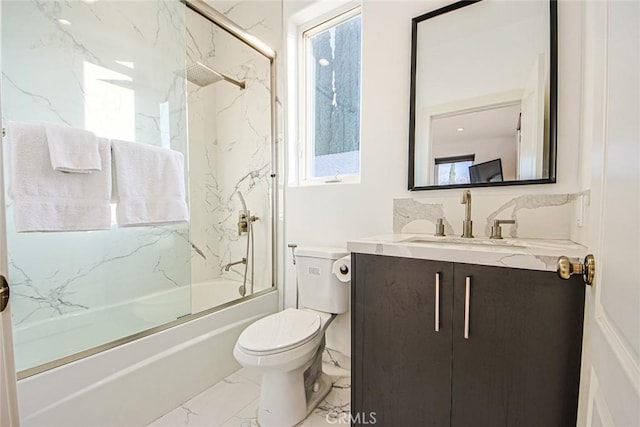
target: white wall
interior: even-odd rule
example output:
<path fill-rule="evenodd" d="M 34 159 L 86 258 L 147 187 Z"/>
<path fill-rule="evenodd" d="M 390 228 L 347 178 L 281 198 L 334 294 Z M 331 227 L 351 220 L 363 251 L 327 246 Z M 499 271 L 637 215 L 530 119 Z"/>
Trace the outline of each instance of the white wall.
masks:
<path fill-rule="evenodd" d="M 285 241 L 302 245 L 324 245 L 343 246 L 350 239 L 392 231 L 392 206 L 394 198 L 411 197 L 426 198 L 459 197 L 460 190 L 442 190 L 413 193 L 407 191 L 407 173 L 410 71 L 411 19 L 443 4 L 439 2 L 365 1 L 363 5 L 362 101 L 361 144 L 362 175 L 360 184 L 331 184 L 312 187 L 289 187 L 286 193 Z M 567 1 L 559 3 L 559 40 L 558 171 L 556 184 L 472 189 L 473 197 L 552 193 L 571 193 L 578 190 L 578 163 L 575 155 L 579 147 L 580 85 L 580 3 Z M 348 317 L 344 317 L 329 328 L 327 346 L 350 354 L 350 337 L 346 334 Z M 295 276 L 290 253 L 286 251 L 285 302 L 289 307 L 295 305 Z M 285 6 L 285 18 L 295 7 L 287 2 Z M 295 143 L 294 137 L 287 135 L 287 144 Z M 464 212 L 460 209 L 460 221 Z"/>

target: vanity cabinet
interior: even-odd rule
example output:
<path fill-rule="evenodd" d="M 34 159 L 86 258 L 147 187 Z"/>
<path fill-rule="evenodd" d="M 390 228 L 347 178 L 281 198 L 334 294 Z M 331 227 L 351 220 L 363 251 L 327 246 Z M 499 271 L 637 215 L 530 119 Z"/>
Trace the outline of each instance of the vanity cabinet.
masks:
<path fill-rule="evenodd" d="M 352 376 L 352 415 L 356 425 L 366 425 L 360 421 L 374 413 L 378 426 L 388 426 L 568 426 L 576 422 L 581 353 L 584 300 L 584 286 L 579 278 L 563 282 L 552 272 L 517 269 L 354 253 L 352 257 Z M 468 334 L 465 338 L 465 309 L 468 305 Z M 466 290 L 467 277 L 469 282 L 468 299 Z M 436 282 L 440 283 L 436 300 Z M 436 311 L 440 313 L 436 329 Z"/>

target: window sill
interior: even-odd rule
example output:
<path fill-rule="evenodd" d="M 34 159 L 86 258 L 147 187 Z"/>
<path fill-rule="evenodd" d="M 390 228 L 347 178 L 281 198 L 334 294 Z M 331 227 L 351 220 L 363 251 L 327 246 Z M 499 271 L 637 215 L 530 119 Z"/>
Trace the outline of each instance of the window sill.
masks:
<path fill-rule="evenodd" d="M 360 174 L 355 174 L 353 175 L 343 176 L 337 180 L 332 177 L 319 178 L 317 179 L 300 181 L 296 183 L 291 183 L 287 186 L 292 187 L 302 187 L 325 186 L 336 186 L 347 184 L 360 184 Z"/>

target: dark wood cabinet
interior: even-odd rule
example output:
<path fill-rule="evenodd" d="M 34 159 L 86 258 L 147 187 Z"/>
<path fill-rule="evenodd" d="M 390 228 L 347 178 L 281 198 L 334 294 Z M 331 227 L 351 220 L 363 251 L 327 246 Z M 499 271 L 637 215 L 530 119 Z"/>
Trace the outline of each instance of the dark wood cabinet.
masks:
<path fill-rule="evenodd" d="M 352 415 L 356 425 L 366 425 L 373 412 L 378 426 L 563 426 L 576 425 L 584 302 L 584 286 L 578 278 L 567 281 L 558 280 L 556 273 L 372 255 L 353 254 L 352 259 L 352 376 Z M 439 311 L 439 331 L 435 330 L 437 307 Z M 438 301 L 436 297 L 436 274 L 440 287 Z M 465 317 L 468 317 L 468 334 L 465 339 Z M 466 289 L 467 276 L 469 283 L 468 299 Z"/>
<path fill-rule="evenodd" d="M 380 256 L 366 256 L 356 255 L 353 259 L 352 272 L 353 293 L 352 304 L 354 346 L 352 353 L 355 357 L 352 385 L 354 392 L 352 408 L 360 414 L 361 419 L 368 419 L 373 416 L 378 426 L 419 426 L 448 424 L 450 412 L 450 362 L 452 341 L 451 330 L 453 289 L 451 285 L 453 277 L 453 263 Z M 440 331 L 435 331 L 436 303 L 440 304 Z M 440 299 L 436 302 L 435 275 L 440 274 Z"/>

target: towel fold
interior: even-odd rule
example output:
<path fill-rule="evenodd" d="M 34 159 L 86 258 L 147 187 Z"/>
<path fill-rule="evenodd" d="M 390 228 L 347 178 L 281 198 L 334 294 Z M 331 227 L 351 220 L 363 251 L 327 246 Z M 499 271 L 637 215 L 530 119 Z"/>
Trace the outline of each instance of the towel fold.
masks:
<path fill-rule="evenodd" d="M 9 194 L 14 200 L 14 223 L 17 232 L 35 231 L 109 230 L 111 223 L 111 211 L 110 207 L 111 181 L 110 145 L 108 139 L 98 139 L 98 151 L 101 159 L 100 170 L 89 174 L 64 173 L 52 170 L 45 126 L 41 125 L 13 122 L 9 122 L 7 131 L 9 151 Z"/>
<path fill-rule="evenodd" d="M 133 226 L 188 221 L 189 217 L 185 194 L 184 169 L 184 158 L 181 152 L 140 143 L 111 140 L 115 180 L 114 193 L 114 200 L 117 201 L 116 215 L 118 226 Z"/>
<path fill-rule="evenodd" d="M 101 170 L 101 159 L 98 141 L 94 133 L 86 130 L 52 124 L 45 124 L 46 134 L 51 162 L 53 169 L 57 171 L 76 173 L 90 173 Z"/>

